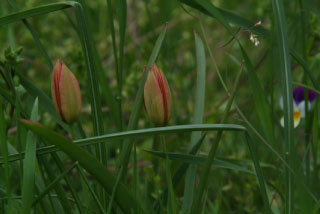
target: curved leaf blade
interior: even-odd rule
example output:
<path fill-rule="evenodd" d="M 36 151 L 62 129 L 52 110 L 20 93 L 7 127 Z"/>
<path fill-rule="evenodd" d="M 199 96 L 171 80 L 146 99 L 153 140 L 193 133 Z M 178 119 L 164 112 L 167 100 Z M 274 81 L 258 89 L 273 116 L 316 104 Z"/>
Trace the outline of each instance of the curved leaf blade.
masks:
<path fill-rule="evenodd" d="M 73 143 L 66 138 L 37 123 L 21 119 L 20 122 L 33 132 L 50 143 L 56 146 L 72 158 L 73 160 L 78 161 L 81 166 L 93 175 L 96 180 L 104 187 L 109 194 L 111 194 L 116 181 L 113 175 L 109 172 L 107 168 L 101 164 L 98 160 L 85 150 L 79 146 Z M 122 183 L 119 183 L 117 191 L 115 194 L 115 200 L 121 208 L 125 213 L 131 213 L 131 209 L 132 211 L 136 205 L 139 207 L 140 212 L 145 213 L 137 201 L 135 201 L 132 195 Z"/>

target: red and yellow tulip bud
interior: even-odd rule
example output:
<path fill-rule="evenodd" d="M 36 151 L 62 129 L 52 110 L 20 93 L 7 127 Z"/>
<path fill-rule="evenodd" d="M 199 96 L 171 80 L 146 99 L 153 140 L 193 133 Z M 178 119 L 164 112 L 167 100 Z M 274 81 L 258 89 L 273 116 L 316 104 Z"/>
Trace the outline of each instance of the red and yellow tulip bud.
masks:
<path fill-rule="evenodd" d="M 64 63 L 58 60 L 55 65 L 52 76 L 52 95 L 55 107 L 61 120 L 69 124 L 71 124 L 76 121 L 81 111 L 81 93 L 78 81 L 72 72 L 68 68 Z"/>
<path fill-rule="evenodd" d="M 153 65 L 150 70 L 145 84 L 144 91 L 144 103 L 147 114 L 150 120 L 157 126 L 163 126 L 167 125 L 170 118 L 171 110 L 171 98 L 170 89 L 167 82 L 166 78 L 160 68 L 155 65 Z"/>

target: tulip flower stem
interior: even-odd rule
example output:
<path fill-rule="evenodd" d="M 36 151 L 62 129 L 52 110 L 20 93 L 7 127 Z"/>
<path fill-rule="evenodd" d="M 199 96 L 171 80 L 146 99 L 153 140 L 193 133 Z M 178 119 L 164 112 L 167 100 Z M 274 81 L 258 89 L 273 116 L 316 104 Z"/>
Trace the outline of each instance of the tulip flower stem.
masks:
<path fill-rule="evenodd" d="M 74 131 L 73 124 L 70 124 L 69 127 L 72 140 L 76 140 L 76 136 Z"/>
<path fill-rule="evenodd" d="M 155 135 L 154 134 L 153 139 L 152 150 L 157 151 L 159 151 L 160 147 L 159 146 L 161 142 L 160 141 L 160 140 L 159 136 Z M 156 174 L 159 168 L 159 163 L 158 158 L 154 157 L 152 160 L 153 169 Z"/>
<path fill-rule="evenodd" d="M 137 158 L 136 143 L 134 143 L 133 161 L 133 166 L 134 182 L 134 198 L 136 201 L 137 197 L 137 192 L 138 188 L 136 187 L 138 187 L 137 178 L 138 177 L 137 170 Z M 134 213 L 138 213 L 137 210 L 137 205 L 136 203 L 134 209 L 135 207 Z"/>
<path fill-rule="evenodd" d="M 166 153 L 165 166 L 167 180 L 168 186 L 169 184 L 168 200 L 170 200 L 170 208 L 168 212 L 168 213 L 172 213 L 174 214 L 178 212 L 176 210 L 175 197 L 171 176 L 170 168 L 169 164 L 169 160 L 166 147 L 165 137 L 163 135 L 159 137 L 161 137 L 161 141 L 163 145 L 163 148 L 165 155 Z M 169 202 L 168 203 L 169 205 Z"/>

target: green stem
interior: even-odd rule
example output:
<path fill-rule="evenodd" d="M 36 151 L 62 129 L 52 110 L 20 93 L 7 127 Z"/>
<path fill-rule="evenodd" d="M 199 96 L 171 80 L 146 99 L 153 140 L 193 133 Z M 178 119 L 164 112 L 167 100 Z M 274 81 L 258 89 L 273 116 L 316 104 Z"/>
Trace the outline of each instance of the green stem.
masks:
<path fill-rule="evenodd" d="M 161 141 L 163 145 L 163 149 L 165 154 L 166 154 L 165 164 L 166 172 L 167 182 L 169 186 L 168 199 L 169 200 L 170 200 L 171 209 L 168 210 L 172 211 L 167 213 L 173 213 L 173 214 L 177 213 L 177 210 L 175 200 L 175 196 L 172 181 L 171 176 L 172 178 L 169 163 L 169 159 L 168 157 L 166 145 L 165 140 L 165 138 L 162 134 L 161 139 Z"/>
<path fill-rule="evenodd" d="M 136 147 L 136 143 L 134 143 L 134 147 L 133 160 L 133 166 L 134 182 L 134 197 L 136 201 L 137 199 L 137 160 Z M 138 213 L 137 211 L 137 207 L 135 204 L 135 212 L 133 213 Z"/>
<path fill-rule="evenodd" d="M 4 172 L 1 176 L 5 177 L 6 188 L 6 192 L 8 197 L 8 204 L 10 203 L 11 199 L 11 186 L 9 170 L 8 157 L 8 151 L 6 135 L 6 123 L 4 115 L 3 102 L 3 100 L 1 96 L 0 97 L 0 147 L 2 156 L 4 160 Z"/>
<path fill-rule="evenodd" d="M 69 124 L 70 132 L 72 140 L 76 140 L 76 137 L 75 132 L 73 126 L 73 124 L 71 124 L 70 126 Z"/>

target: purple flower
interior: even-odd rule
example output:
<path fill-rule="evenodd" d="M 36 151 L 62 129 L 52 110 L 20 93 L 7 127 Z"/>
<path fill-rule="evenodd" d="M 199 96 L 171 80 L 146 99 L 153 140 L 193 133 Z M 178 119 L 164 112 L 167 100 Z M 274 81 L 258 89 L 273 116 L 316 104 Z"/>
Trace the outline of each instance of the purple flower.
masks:
<path fill-rule="evenodd" d="M 304 88 L 301 86 L 296 87 L 293 91 L 293 98 L 294 100 L 296 105 L 300 105 L 298 104 L 305 100 L 304 95 Z M 308 92 L 308 99 L 311 104 L 315 99 L 317 95 L 317 93 L 309 89 Z"/>

